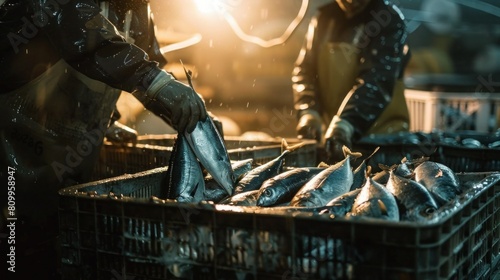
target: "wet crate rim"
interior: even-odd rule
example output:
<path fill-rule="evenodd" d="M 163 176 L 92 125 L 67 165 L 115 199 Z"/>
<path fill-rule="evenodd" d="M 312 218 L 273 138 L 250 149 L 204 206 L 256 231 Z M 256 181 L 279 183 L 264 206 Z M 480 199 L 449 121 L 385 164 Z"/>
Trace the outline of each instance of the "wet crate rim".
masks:
<path fill-rule="evenodd" d="M 156 205 L 159 207 L 193 208 L 199 210 L 205 210 L 215 212 L 227 212 L 233 214 L 251 214 L 281 217 L 285 216 L 298 219 L 315 221 L 320 222 L 330 222 L 348 224 L 375 225 L 379 225 L 398 228 L 416 228 L 440 226 L 452 218 L 455 213 L 462 210 L 483 193 L 489 190 L 494 192 L 494 184 L 500 183 L 500 171 L 486 172 L 464 172 L 456 173 L 457 176 L 485 176 L 490 175 L 499 177 L 488 185 L 493 185 L 493 190 L 488 187 L 477 191 L 462 204 L 455 206 L 452 213 L 430 222 L 390 221 L 371 219 L 347 219 L 342 217 L 338 217 L 334 219 L 322 216 L 301 212 L 290 213 L 286 212 L 271 211 L 272 207 L 260 209 L 256 208 L 225 205 L 218 205 L 205 202 L 197 203 L 179 203 L 172 201 L 165 201 L 160 204 L 155 204 L 148 198 L 139 198 L 133 197 L 122 199 L 110 200 L 110 197 L 91 195 L 77 191 L 85 188 L 89 188 L 86 192 L 92 192 L 93 187 L 100 186 L 106 186 L 107 192 L 111 192 L 115 188 L 114 183 L 120 182 L 131 179 L 143 178 L 146 176 L 154 176 L 168 171 L 168 167 L 160 167 L 133 174 L 126 174 L 114 177 L 67 187 L 59 191 L 59 196 L 70 198 L 81 199 L 109 201 L 113 203 L 145 205 Z M 500 197 L 500 186 L 498 192 L 493 196 Z M 445 207 L 447 211 L 451 206 L 447 205 Z"/>

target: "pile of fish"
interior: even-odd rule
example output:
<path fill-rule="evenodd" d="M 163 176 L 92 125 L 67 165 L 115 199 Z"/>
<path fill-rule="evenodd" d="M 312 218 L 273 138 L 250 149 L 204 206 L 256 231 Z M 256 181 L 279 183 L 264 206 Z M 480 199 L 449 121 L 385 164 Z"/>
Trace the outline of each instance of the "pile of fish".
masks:
<path fill-rule="evenodd" d="M 202 168 L 183 137 L 179 136 L 176 141 L 170 164 L 170 181 L 167 199 L 174 199 L 180 202 L 194 202 L 209 201 L 215 204 L 238 206 L 251 206 L 257 209 L 265 207 L 280 210 L 309 212 L 320 215 L 327 214 L 333 217 L 364 218 L 373 218 L 396 221 L 422 221 L 428 219 L 442 206 L 454 199 L 466 190 L 460 183 L 454 172 L 444 164 L 431 161 L 427 158 L 420 158 L 412 160 L 402 159 L 400 163 L 392 166 L 378 165 L 381 171 L 371 175 L 371 167 L 368 163 L 378 148 L 355 168 L 351 165 L 363 155 L 344 147 L 345 159 L 335 164 L 329 165 L 322 163 L 315 167 L 305 167 L 295 168 L 285 167 L 285 156 L 301 146 L 289 147 L 285 140 L 282 141 L 282 153 L 274 159 L 256 167 L 252 167 L 252 159 L 233 161 L 229 167 L 219 163 L 213 166 L 209 175 L 204 176 Z M 235 179 L 230 182 L 226 180 L 224 186 L 220 181 L 230 176 Z M 217 179 L 213 174 L 220 174 Z M 218 158 L 212 153 L 211 157 Z"/>

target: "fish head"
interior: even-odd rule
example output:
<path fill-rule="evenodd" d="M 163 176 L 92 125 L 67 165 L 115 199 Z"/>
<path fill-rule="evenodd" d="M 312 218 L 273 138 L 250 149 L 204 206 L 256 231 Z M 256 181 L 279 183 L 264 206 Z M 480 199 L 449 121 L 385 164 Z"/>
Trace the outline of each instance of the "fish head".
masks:
<path fill-rule="evenodd" d="M 275 204 L 277 199 L 276 190 L 272 188 L 266 188 L 259 190 L 259 192 L 257 202 L 257 206 L 270 206 Z"/>

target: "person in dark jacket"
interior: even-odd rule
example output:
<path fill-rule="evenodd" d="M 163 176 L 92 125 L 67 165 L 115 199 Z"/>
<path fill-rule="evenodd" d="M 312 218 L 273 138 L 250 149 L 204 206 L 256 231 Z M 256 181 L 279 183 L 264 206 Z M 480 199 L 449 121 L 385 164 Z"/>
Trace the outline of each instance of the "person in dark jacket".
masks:
<path fill-rule="evenodd" d="M 0 194 L 2 211 L 0 217 L 0 248 L 3 271 L 9 278 L 0 275 L 1 279 L 53 279 L 57 278 L 57 266 L 61 260 L 57 257 L 58 207 L 57 191 L 64 187 L 88 181 L 99 154 L 104 136 L 113 122 L 116 102 L 121 91 L 130 92 L 149 110 L 160 117 L 179 132 L 192 131 L 198 121 L 207 117 L 205 105 L 201 97 L 190 87 L 180 82 L 161 68 L 166 62 L 159 51 L 147 0 L 120 0 L 104 1 L 82 0 L 3 0 L 0 4 L 0 110 L 2 114 L 0 121 L 0 178 L 4 185 Z M 6 239 L 13 231 L 15 235 L 14 245 Z M 15 256 L 7 256 L 13 247 Z"/>
<path fill-rule="evenodd" d="M 305 42 L 296 62 L 292 77 L 295 109 L 298 113 L 297 133 L 299 137 L 314 139 L 323 144 L 327 154 L 327 161 L 336 162 L 344 158 L 342 146 L 352 147 L 352 143 L 367 135 L 374 133 L 388 133 L 409 130 L 409 116 L 404 97 L 404 87 L 402 81 L 404 70 L 410 56 L 407 44 L 407 33 L 401 12 L 392 4 L 385 0 L 336 0 L 319 8 L 316 16 L 311 19 Z"/>

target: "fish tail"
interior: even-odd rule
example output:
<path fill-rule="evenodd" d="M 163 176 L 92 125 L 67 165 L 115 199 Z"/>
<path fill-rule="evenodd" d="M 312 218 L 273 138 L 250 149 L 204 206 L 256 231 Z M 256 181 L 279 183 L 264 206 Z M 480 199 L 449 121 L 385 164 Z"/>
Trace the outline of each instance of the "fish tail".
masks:
<path fill-rule="evenodd" d="M 379 163 L 378 165 L 381 170 L 389 172 L 396 169 L 398 165 L 396 164 L 394 164 L 390 166 L 384 165 L 386 164 Z"/>
<path fill-rule="evenodd" d="M 303 142 L 301 142 L 294 145 L 289 145 L 285 138 L 282 138 L 281 143 L 281 153 L 283 153 L 287 151 L 290 152 L 292 152 L 304 146 L 306 144 Z"/>
<path fill-rule="evenodd" d="M 328 166 L 328 164 L 324 162 L 320 162 L 317 167 L 322 168 L 326 168 L 330 166 L 329 164 Z"/>
<path fill-rule="evenodd" d="M 372 153 L 365 159 L 365 163 L 366 162 L 375 155 L 380 148 L 379 146 L 377 147 L 376 147 Z"/>
<path fill-rule="evenodd" d="M 180 62 L 184 70 L 186 77 L 191 88 L 194 90 L 193 84 L 192 83 L 192 72 L 189 70 L 187 70 L 182 61 L 181 59 Z"/>
<path fill-rule="evenodd" d="M 362 155 L 362 153 L 358 152 L 352 152 L 348 147 L 344 145 L 342 148 L 343 152 L 345 156 L 345 157 L 350 156 L 356 159 L 357 158 L 361 157 Z"/>
<path fill-rule="evenodd" d="M 371 174 L 372 168 L 371 166 L 366 166 L 365 175 L 367 179 L 369 178 Z"/>
<path fill-rule="evenodd" d="M 408 164 L 413 166 L 414 168 L 423 163 L 429 160 L 430 158 L 431 157 L 427 157 L 421 156 L 423 157 L 419 158 L 409 161 Z"/>

